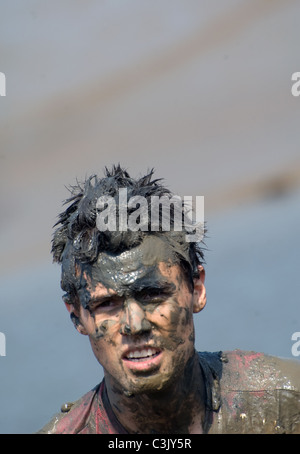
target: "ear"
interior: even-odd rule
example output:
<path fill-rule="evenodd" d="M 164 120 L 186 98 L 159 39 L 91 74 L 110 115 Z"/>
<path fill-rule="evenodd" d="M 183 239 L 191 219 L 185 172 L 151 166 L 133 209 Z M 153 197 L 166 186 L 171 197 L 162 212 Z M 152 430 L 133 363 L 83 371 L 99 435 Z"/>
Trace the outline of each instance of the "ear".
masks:
<path fill-rule="evenodd" d="M 70 317 L 77 331 L 81 334 L 86 335 L 88 334 L 80 320 L 80 315 L 73 304 L 65 302 L 65 305 L 70 315 Z"/>
<path fill-rule="evenodd" d="M 194 278 L 194 282 L 193 303 L 193 312 L 196 313 L 200 312 L 205 306 L 206 304 L 206 290 L 204 285 L 205 277 L 205 271 L 203 266 L 199 264 L 198 268 L 199 276 L 200 277 Z"/>

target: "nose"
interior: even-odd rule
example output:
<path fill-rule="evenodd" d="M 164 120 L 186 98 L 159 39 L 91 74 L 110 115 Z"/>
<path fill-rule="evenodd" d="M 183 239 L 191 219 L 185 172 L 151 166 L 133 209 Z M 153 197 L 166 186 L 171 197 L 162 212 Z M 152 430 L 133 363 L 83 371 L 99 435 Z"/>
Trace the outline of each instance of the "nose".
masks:
<path fill-rule="evenodd" d="M 151 331 L 151 324 L 147 319 L 144 310 L 138 302 L 132 299 L 129 299 L 124 302 L 124 307 L 123 312 L 121 316 L 120 323 L 121 324 L 120 329 L 120 333 L 124 335 L 138 335 L 147 332 Z"/>

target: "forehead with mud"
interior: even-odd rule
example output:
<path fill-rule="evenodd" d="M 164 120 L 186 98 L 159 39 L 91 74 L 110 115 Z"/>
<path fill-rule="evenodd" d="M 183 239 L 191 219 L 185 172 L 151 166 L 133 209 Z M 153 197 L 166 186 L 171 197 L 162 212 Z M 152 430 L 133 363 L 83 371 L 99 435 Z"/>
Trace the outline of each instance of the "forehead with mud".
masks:
<path fill-rule="evenodd" d="M 77 290 L 82 305 L 87 308 L 90 302 L 91 293 L 99 283 L 104 287 L 120 296 L 131 296 L 148 288 L 172 287 L 172 283 L 161 272 L 158 265 L 162 263 L 171 266 L 179 263 L 178 258 L 168 243 L 157 237 L 146 237 L 142 243 L 136 247 L 118 254 L 114 254 L 106 252 L 101 252 L 98 257 L 97 261 L 91 265 L 86 264 L 82 264 L 78 273 L 77 286 Z"/>

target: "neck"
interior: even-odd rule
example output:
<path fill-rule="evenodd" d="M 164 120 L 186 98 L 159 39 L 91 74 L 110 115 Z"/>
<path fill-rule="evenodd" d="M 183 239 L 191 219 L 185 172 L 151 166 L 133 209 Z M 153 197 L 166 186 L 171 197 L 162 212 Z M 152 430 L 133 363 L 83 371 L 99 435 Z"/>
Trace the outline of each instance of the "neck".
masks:
<path fill-rule="evenodd" d="M 158 392 L 144 393 L 127 397 L 124 393 L 116 392 L 116 388 L 112 386 L 110 380 L 106 378 L 107 393 L 112 408 L 117 418 L 124 428 L 130 433 L 153 434 L 158 433 L 169 434 L 175 434 L 202 433 L 205 416 L 205 385 L 199 362 L 197 353 L 188 361 L 184 372 L 180 378 L 166 389 Z"/>

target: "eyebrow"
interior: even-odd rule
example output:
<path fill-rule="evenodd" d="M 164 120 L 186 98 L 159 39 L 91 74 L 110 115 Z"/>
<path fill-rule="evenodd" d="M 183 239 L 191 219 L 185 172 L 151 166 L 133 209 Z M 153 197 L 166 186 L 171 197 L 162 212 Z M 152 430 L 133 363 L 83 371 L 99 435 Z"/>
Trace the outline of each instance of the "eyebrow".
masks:
<path fill-rule="evenodd" d="M 90 297 L 88 305 L 90 307 L 97 304 L 100 304 L 107 301 L 112 299 L 113 298 L 122 298 L 116 293 L 108 293 L 108 294 L 101 296 Z"/>
<path fill-rule="evenodd" d="M 160 289 L 166 292 L 172 292 L 176 289 L 176 285 L 173 283 L 165 279 L 157 278 L 145 277 L 139 279 L 130 286 L 130 290 L 135 293 L 142 293 L 148 290 L 153 289 Z"/>
<path fill-rule="evenodd" d="M 106 295 L 100 296 L 91 297 L 89 300 L 88 307 L 92 308 L 95 305 L 101 304 L 114 298 L 124 298 L 127 293 L 136 294 L 136 295 L 145 293 L 150 290 L 159 289 L 166 293 L 173 293 L 176 289 L 176 285 L 168 280 L 160 278 L 143 277 L 139 279 L 135 282 L 131 284 L 129 288 L 125 288 L 121 295 L 116 292 L 112 293 L 107 293 Z"/>

